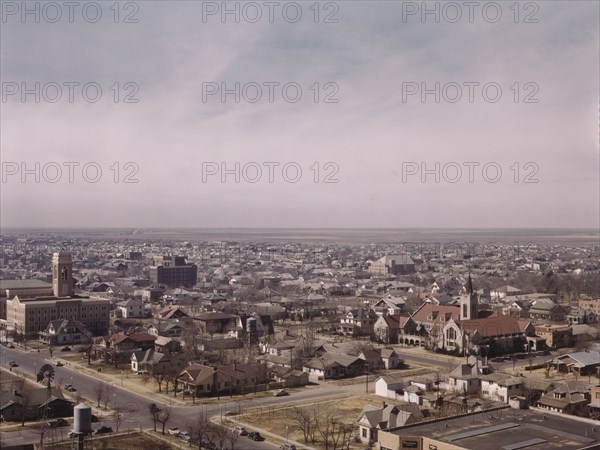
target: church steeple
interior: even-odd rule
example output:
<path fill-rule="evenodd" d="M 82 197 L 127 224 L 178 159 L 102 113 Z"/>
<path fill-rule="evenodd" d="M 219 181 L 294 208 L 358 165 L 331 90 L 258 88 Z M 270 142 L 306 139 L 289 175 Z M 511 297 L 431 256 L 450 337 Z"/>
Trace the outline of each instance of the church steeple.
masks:
<path fill-rule="evenodd" d="M 470 272 L 469 271 L 468 277 L 466 289 L 467 294 L 472 295 L 474 292 L 471 275 L 470 276 Z"/>
<path fill-rule="evenodd" d="M 469 271 L 467 282 L 465 289 L 467 294 L 460 297 L 460 306 L 461 310 L 460 315 L 461 320 L 469 320 L 478 318 L 478 297 L 474 290 L 471 276 Z"/>

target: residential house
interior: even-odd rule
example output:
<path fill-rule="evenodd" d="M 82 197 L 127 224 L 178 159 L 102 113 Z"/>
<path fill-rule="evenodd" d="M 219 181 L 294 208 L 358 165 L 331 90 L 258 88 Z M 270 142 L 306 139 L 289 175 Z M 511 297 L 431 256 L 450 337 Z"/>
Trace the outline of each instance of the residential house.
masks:
<path fill-rule="evenodd" d="M 0 416 L 5 421 L 11 422 L 39 420 L 43 418 L 66 417 L 73 415 L 73 404 L 64 398 L 60 388 L 54 387 L 49 388 L 43 387 L 18 390 L 14 390 L 0 393 Z"/>
<path fill-rule="evenodd" d="M 390 316 L 400 314 L 404 312 L 405 305 L 406 299 L 402 297 L 394 297 L 389 295 L 385 297 L 378 300 L 372 307 L 373 311 L 379 316 L 384 315 Z"/>
<path fill-rule="evenodd" d="M 320 356 L 314 358 L 305 363 L 303 367 L 303 371 L 309 374 L 310 379 L 314 380 L 333 379 L 355 376 L 364 373 L 365 365 L 365 361 L 357 357 L 343 354 L 325 353 Z"/>
<path fill-rule="evenodd" d="M 84 324 L 79 321 L 66 319 L 61 320 L 50 321 L 45 330 L 40 332 L 40 341 L 50 345 L 69 345 L 82 344 L 88 342 L 92 339 L 92 333 L 86 328 Z"/>
<path fill-rule="evenodd" d="M 146 333 L 131 333 L 122 332 L 100 338 L 94 347 L 97 357 L 103 358 L 105 362 L 109 362 L 114 364 L 125 363 L 129 363 L 132 352 L 153 349 L 156 337 Z"/>
<path fill-rule="evenodd" d="M 384 403 L 384 407 L 380 408 L 369 406 L 365 407 L 359 416 L 356 422 L 359 429 L 359 437 L 362 443 L 367 444 L 377 440 L 378 432 L 385 429 L 417 423 L 422 420 L 422 414 L 418 408 L 408 404 L 400 406 L 392 405 L 388 405 Z"/>
<path fill-rule="evenodd" d="M 590 402 L 588 406 L 590 413 L 590 417 L 600 421 L 600 384 L 591 387 L 590 392 Z"/>
<path fill-rule="evenodd" d="M 305 372 L 293 369 L 289 367 L 279 366 L 274 366 L 270 368 L 271 375 L 276 383 L 281 383 L 285 387 L 301 387 L 307 385 L 309 382 L 309 374 Z"/>
<path fill-rule="evenodd" d="M 385 368 L 385 366 L 382 358 L 380 352 L 374 349 L 365 349 L 357 356 L 361 359 L 365 361 L 365 366 L 366 370 L 370 371 L 374 371 L 379 370 Z"/>
<path fill-rule="evenodd" d="M 148 327 L 148 334 L 155 336 L 161 336 L 174 338 L 177 337 L 181 337 L 187 327 L 183 322 L 177 319 L 170 319 L 166 320 L 161 320 L 157 321 L 153 324 Z"/>
<path fill-rule="evenodd" d="M 594 346 L 584 351 L 571 353 L 559 356 L 551 360 L 549 363 L 559 372 L 574 373 L 579 376 L 595 374 L 600 366 L 600 351 L 599 346 Z"/>
<path fill-rule="evenodd" d="M 587 298 L 583 298 L 578 300 L 578 305 L 580 309 L 585 310 L 590 310 L 594 313 L 596 317 L 600 317 L 600 298 L 591 299 Z"/>
<path fill-rule="evenodd" d="M 577 307 L 571 307 L 570 312 L 565 316 L 565 320 L 569 325 L 586 324 L 593 324 L 597 322 L 597 317 L 595 313 L 591 309 L 587 310 L 584 310 Z"/>
<path fill-rule="evenodd" d="M 129 318 L 142 318 L 146 317 L 146 311 L 142 299 L 138 298 L 132 298 L 116 303 L 117 308 L 121 311 L 121 317 L 128 319 Z"/>
<path fill-rule="evenodd" d="M 492 400 L 507 403 L 511 397 L 522 395 L 525 379 L 521 377 L 514 377 L 508 374 L 496 373 L 493 373 L 481 376 L 481 393 L 483 397 Z"/>
<path fill-rule="evenodd" d="M 565 325 L 535 325 L 535 332 L 539 337 L 544 338 L 547 346 L 551 348 L 559 348 L 568 347 L 573 344 L 573 332 L 572 327 Z"/>
<path fill-rule="evenodd" d="M 152 373 L 153 371 L 166 372 L 171 366 L 171 357 L 167 354 L 156 351 L 152 349 L 147 349 L 149 350 L 133 352 L 130 357 L 131 369 L 134 373 L 143 372 Z"/>
<path fill-rule="evenodd" d="M 566 309 L 547 298 L 545 298 L 534 301 L 529 310 L 529 316 L 533 319 L 560 322 L 564 321 L 566 313 Z"/>
<path fill-rule="evenodd" d="M 195 315 L 193 319 L 198 324 L 200 332 L 212 335 L 213 334 L 221 334 L 236 330 L 236 324 L 237 316 L 220 312 L 206 312 Z"/>
<path fill-rule="evenodd" d="M 355 336 L 369 336 L 373 334 L 374 329 L 374 325 L 377 319 L 377 315 L 370 309 L 366 308 L 358 308 L 347 312 L 340 320 L 339 330 L 341 334 Z"/>
<path fill-rule="evenodd" d="M 417 334 L 417 325 L 411 317 L 407 314 L 400 314 L 398 315 L 382 316 L 378 317 L 374 325 L 374 335 L 378 342 L 389 344 L 398 344 L 400 339 L 399 336 L 412 336 Z"/>
<path fill-rule="evenodd" d="M 195 396 L 206 395 L 214 395 L 240 393 L 245 393 L 256 391 L 258 386 L 266 384 L 269 380 L 269 376 L 267 368 L 265 364 L 259 363 L 239 364 L 235 363 L 233 364 L 214 367 L 210 367 L 198 364 L 193 364 L 184 369 L 177 378 L 179 382 L 183 384 L 185 390 Z"/>
<path fill-rule="evenodd" d="M 577 415 L 586 417 L 588 414 L 588 405 L 591 401 L 591 385 L 578 381 L 566 381 L 559 384 L 551 391 L 540 398 L 536 404 L 537 407 L 561 413 Z"/>
<path fill-rule="evenodd" d="M 392 375 L 388 375 L 380 376 L 375 382 L 375 394 L 379 396 L 389 398 L 395 400 L 403 400 L 403 389 L 406 384 L 402 377 L 397 374 Z"/>
<path fill-rule="evenodd" d="M 380 353 L 384 368 L 389 370 L 392 369 L 397 369 L 401 367 L 404 362 L 394 350 L 385 348 L 376 350 Z"/>
<path fill-rule="evenodd" d="M 490 290 L 490 297 L 493 299 L 502 299 L 508 296 L 515 296 L 523 294 L 523 291 L 520 289 L 509 285 L 505 285 L 494 289 Z"/>
<path fill-rule="evenodd" d="M 480 359 L 475 356 L 470 356 L 467 360 L 467 362 L 459 365 L 449 373 L 447 383 L 444 387 L 449 390 L 459 393 L 473 394 L 478 393 L 481 389 L 481 376 L 485 373 L 489 373 L 489 368 L 484 365 Z"/>

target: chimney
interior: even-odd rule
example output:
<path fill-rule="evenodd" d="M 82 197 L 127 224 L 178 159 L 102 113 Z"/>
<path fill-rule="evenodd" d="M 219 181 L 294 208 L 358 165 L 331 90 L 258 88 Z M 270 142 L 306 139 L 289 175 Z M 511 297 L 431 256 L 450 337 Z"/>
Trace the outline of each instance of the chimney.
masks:
<path fill-rule="evenodd" d="M 382 403 L 383 405 L 384 410 L 387 406 L 386 402 L 384 401 Z"/>

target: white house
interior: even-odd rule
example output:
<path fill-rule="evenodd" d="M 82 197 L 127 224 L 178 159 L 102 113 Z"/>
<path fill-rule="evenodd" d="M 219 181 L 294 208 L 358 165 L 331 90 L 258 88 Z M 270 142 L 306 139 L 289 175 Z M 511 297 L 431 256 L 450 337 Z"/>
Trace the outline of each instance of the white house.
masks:
<path fill-rule="evenodd" d="M 146 314 L 143 302 L 141 298 L 130 298 L 130 299 L 117 303 L 116 305 L 121 311 L 123 318 L 145 318 Z"/>
<path fill-rule="evenodd" d="M 494 374 L 485 375 L 481 377 L 481 392 L 483 397 L 492 400 L 507 403 L 511 397 L 521 395 L 523 392 L 524 378 L 520 377 L 514 377 L 507 374 L 496 373 Z"/>
<path fill-rule="evenodd" d="M 397 376 L 387 375 L 385 376 L 381 376 L 376 380 L 375 385 L 375 394 L 379 396 L 396 400 L 402 400 L 404 395 L 398 392 L 403 392 L 403 388 L 405 384 L 402 380 L 402 378 Z"/>

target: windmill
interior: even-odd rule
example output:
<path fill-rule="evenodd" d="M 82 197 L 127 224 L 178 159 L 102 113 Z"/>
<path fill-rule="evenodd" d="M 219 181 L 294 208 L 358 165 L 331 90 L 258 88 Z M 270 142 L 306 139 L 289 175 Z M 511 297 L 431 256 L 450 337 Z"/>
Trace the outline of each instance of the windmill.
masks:
<path fill-rule="evenodd" d="M 40 369 L 38 373 L 36 378 L 39 383 L 43 382 L 47 383 L 48 390 L 51 388 L 51 384 L 53 380 L 55 375 L 55 371 L 53 366 L 49 364 L 44 364 Z"/>

